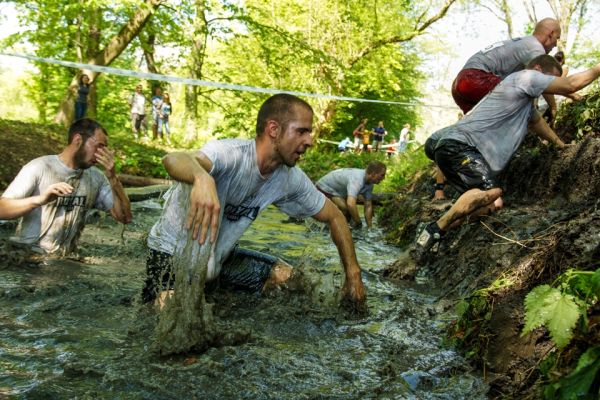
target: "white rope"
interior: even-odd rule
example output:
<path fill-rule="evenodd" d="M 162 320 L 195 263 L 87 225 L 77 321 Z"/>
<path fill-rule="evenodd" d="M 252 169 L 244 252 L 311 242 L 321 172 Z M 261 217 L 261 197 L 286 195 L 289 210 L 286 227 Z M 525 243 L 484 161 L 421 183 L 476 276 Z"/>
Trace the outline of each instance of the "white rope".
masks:
<path fill-rule="evenodd" d="M 265 88 L 216 82 L 152 73 L 141 72 L 104 66 L 59 60 L 51 58 L 39 57 L 25 54 L 7 53 L 0 52 L 0 56 L 16 57 L 34 61 L 58 65 L 73 68 L 89 70 L 97 72 L 144 79 L 177 83 L 181 83 L 187 85 L 191 85 L 211 87 L 228 90 L 243 91 L 249 92 L 270 94 L 285 93 L 297 96 L 355 102 L 373 103 L 408 106 L 418 106 L 438 108 L 455 109 L 456 106 L 433 105 L 414 102 L 405 102 L 365 99 L 304 92 L 290 91 L 278 89 Z"/>

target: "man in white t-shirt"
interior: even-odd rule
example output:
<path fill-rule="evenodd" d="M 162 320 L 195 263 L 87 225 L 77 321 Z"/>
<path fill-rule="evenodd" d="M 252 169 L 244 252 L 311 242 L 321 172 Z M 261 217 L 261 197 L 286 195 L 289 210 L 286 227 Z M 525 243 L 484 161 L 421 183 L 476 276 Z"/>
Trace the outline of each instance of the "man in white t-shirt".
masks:
<path fill-rule="evenodd" d="M 566 146 L 535 109 L 533 101 L 543 93 L 565 95 L 572 93 L 588 85 L 600 76 L 600 64 L 586 71 L 566 77 L 561 77 L 562 68 L 553 57 L 548 55 L 541 55 L 530 61 L 526 69 L 510 75 L 505 79 L 467 115 L 455 124 L 437 131 L 428 138 L 424 146 L 426 155 L 435 161 L 448 181 L 461 195 L 446 214 L 436 221 L 425 226 L 418 234 L 413 255 L 420 259 L 443 238 L 447 230 L 457 226 L 467 218 L 489 214 L 503 207 L 502 190 L 498 185 L 496 178 L 505 168 L 525 137 L 529 128 L 541 138 L 560 148 Z"/>
<path fill-rule="evenodd" d="M 107 148 L 107 132 L 99 123 L 87 117 L 74 122 L 69 129 L 68 144 L 60 154 L 44 156 L 33 160 L 24 166 L 0 198 L 0 219 L 12 219 L 21 218 L 14 241 L 30 245 L 34 251 L 50 254 L 54 253 L 67 254 L 75 251 L 78 239 L 84 226 L 87 212 L 93 208 L 110 212 L 115 219 L 123 223 L 128 223 L 132 220 L 129 201 L 116 175 L 114 167 L 114 152 Z M 101 164 L 105 170 L 104 174 L 94 165 Z"/>
<path fill-rule="evenodd" d="M 357 201 L 360 195 L 364 201 L 364 211 L 367 227 L 371 228 L 372 224 L 373 209 L 372 202 L 372 193 L 374 185 L 379 183 L 385 178 L 386 170 L 386 166 L 381 162 L 376 161 L 369 163 L 366 169 L 350 168 L 344 168 L 335 170 L 330 172 L 317 181 L 316 187 L 322 192 L 345 214 L 350 217 L 353 226 L 358 228 L 363 227 L 357 206 Z"/>
<path fill-rule="evenodd" d="M 277 94 L 266 100 L 257 114 L 256 138 L 251 140 L 229 139 L 208 142 L 200 151 L 171 153 L 162 160 L 170 176 L 179 182 L 167 194 L 167 203 L 159 220 L 152 228 L 148 239 L 149 253 L 147 265 L 147 280 L 142 295 L 145 302 L 154 300 L 161 289 L 168 289 L 173 281 L 169 278 L 173 263 L 172 257 L 178 245 L 178 233 L 183 229 L 193 229 L 193 238 L 204 244 L 207 238 L 214 245 L 208 265 L 207 282 L 214 281 L 219 275 L 223 279 L 228 260 L 236 256 L 234 249 L 237 241 L 262 210 L 272 204 L 291 217 L 301 218 L 312 217 L 329 225 L 332 238 L 338 249 L 345 273 L 345 280 L 342 290 L 343 299 L 359 310 L 364 309 L 366 296 L 350 230 L 344 216 L 335 205 L 317 190 L 305 173 L 295 166 L 300 157 L 312 144 L 312 129 L 313 111 L 309 104 L 291 94 Z M 272 282 L 285 280 L 290 274 L 278 275 L 274 264 L 262 273 L 257 286 L 255 281 L 252 287 L 260 289 Z M 189 212 L 184 216 L 179 207 L 170 205 L 182 204 L 189 201 Z"/>

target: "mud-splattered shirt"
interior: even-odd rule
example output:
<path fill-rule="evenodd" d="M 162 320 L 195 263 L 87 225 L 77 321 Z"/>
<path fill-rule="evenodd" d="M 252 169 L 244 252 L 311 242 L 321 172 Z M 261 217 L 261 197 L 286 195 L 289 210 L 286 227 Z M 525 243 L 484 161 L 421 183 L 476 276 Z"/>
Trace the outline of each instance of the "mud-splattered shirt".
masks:
<path fill-rule="evenodd" d="M 47 253 L 54 253 L 60 251 L 67 253 L 74 251 L 79 237 L 84 226 L 86 213 L 89 209 L 94 208 L 107 211 L 113 208 L 113 197 L 111 188 L 108 180 L 102 172 L 95 167 L 82 170 L 73 170 L 62 163 L 57 155 L 48 155 L 33 160 L 24 166 L 3 194 L 5 198 L 19 199 L 38 195 L 44 192 L 50 185 L 61 182 L 66 182 L 75 188 L 73 193 L 66 196 L 60 196 L 46 205 L 36 208 L 21 218 L 15 235 L 12 239 L 21 243 L 31 244 L 34 250 Z"/>
<path fill-rule="evenodd" d="M 371 200 L 374 184 L 367 184 L 365 181 L 365 169 L 349 168 L 342 168 L 330 172 L 317 181 L 317 186 L 324 192 L 334 196 L 343 198 L 352 197 L 357 198 L 359 194 L 364 196 L 366 200 Z"/>
<path fill-rule="evenodd" d="M 533 100 L 542 94 L 555 77 L 533 70 L 524 70 L 512 74 L 504 80 L 478 104 L 462 119 L 456 123 L 433 134 L 431 138 L 437 140 L 437 148 L 447 139 L 457 140 L 475 147 L 483 156 L 488 163 L 493 173 L 497 175 L 504 169 L 522 142 L 528 131 L 528 124 L 535 110 L 533 104 Z"/>
<path fill-rule="evenodd" d="M 534 58 L 540 55 L 546 54 L 545 50 L 539 40 L 533 36 L 526 36 L 526 37 L 511 39 L 495 43 L 476 53 L 465 64 L 462 69 L 477 69 L 492 73 L 503 79 L 512 73 L 523 70 L 528 62 Z"/>
<path fill-rule="evenodd" d="M 207 143 L 199 152 L 211 160 L 213 165 L 210 174 L 215 180 L 221 208 L 220 226 L 214 253 L 209 261 L 207 279 L 212 280 L 219 274 L 221 265 L 250 224 L 257 218 L 258 214 L 272 203 L 285 213 L 293 217 L 302 218 L 313 216 L 321 210 L 325 203 L 325 196 L 319 192 L 304 172 L 297 167 L 281 166 L 268 176 L 261 176 L 257 162 L 255 140 L 226 139 Z M 159 221 L 152 227 L 148 241 L 149 247 L 170 254 L 174 254 L 176 245 L 186 245 L 177 241 L 179 232 L 184 229 L 187 216 L 177 205 L 187 205 L 189 201 L 181 184 L 177 184 L 164 195 L 167 201 Z"/>

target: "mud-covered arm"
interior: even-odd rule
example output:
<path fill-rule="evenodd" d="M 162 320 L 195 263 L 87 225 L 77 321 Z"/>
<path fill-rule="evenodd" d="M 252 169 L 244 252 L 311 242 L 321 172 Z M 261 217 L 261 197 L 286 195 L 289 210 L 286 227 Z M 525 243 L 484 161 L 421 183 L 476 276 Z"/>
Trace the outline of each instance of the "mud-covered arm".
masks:
<path fill-rule="evenodd" d="M 364 208 L 365 220 L 368 228 L 371 228 L 372 226 L 373 208 L 373 204 L 371 200 L 365 200 L 364 204 Z"/>
<path fill-rule="evenodd" d="M 208 229 L 210 228 L 210 242 L 215 243 L 218 229 L 220 213 L 221 208 L 217 193 L 216 182 L 209 173 L 212 168 L 212 163 L 210 159 L 203 154 L 196 152 L 192 153 L 188 152 L 175 152 L 167 155 L 163 158 L 163 164 L 171 177 L 178 181 L 191 184 L 192 188 L 190 195 L 190 205 L 186 225 L 186 229 L 193 229 L 193 238 L 198 239 L 201 244 L 205 242 Z"/>
<path fill-rule="evenodd" d="M 332 239 L 337 248 L 344 268 L 345 276 L 345 281 L 342 290 L 342 298 L 344 302 L 348 302 L 353 308 L 359 311 L 364 311 L 366 308 L 366 294 L 364 285 L 361 278 L 361 270 L 357 260 L 351 233 L 345 218 L 341 211 L 327 198 L 323 207 L 318 213 L 314 215 L 314 218 L 329 225 Z"/>
<path fill-rule="evenodd" d="M 111 187 L 113 198 L 113 207 L 110 211 L 111 216 L 116 220 L 124 224 L 129 224 L 132 220 L 131 206 L 127 195 L 120 181 L 114 173 L 114 170 L 112 174 L 106 173 L 107 178 Z"/>
<path fill-rule="evenodd" d="M 357 205 L 357 198 L 353 196 L 348 196 L 346 200 L 346 204 L 352 220 L 354 226 L 360 227 L 362 224 L 359 213 Z"/>
<path fill-rule="evenodd" d="M 131 222 L 132 218 L 130 202 L 119 179 L 117 178 L 115 170 L 114 151 L 106 147 L 99 147 L 96 151 L 95 156 L 99 164 L 103 166 L 112 192 L 113 202 L 113 206 L 110 213 L 114 219 L 122 223 L 127 224 Z"/>
<path fill-rule="evenodd" d="M 532 129 L 536 135 L 537 135 L 541 138 L 546 140 L 560 148 L 564 148 L 565 144 L 556 134 L 543 118 L 541 118 L 537 112 L 534 112 L 532 119 L 529 124 L 530 129 Z"/>
<path fill-rule="evenodd" d="M 73 191 L 73 187 L 64 181 L 48 186 L 44 192 L 38 195 L 15 199 L 6 197 L 0 197 L 0 219 L 6 219 L 6 220 L 19 218 L 27 214 L 36 208 L 44 205 L 53 200 L 58 196 L 65 196 L 69 194 Z"/>
<path fill-rule="evenodd" d="M 587 86 L 600 76 L 600 63 L 595 66 L 587 70 L 565 77 L 558 77 L 553 80 L 544 91 L 545 94 L 553 94 L 568 95 L 577 91 Z"/>
<path fill-rule="evenodd" d="M 543 96 L 548 105 L 549 109 L 550 109 L 551 117 L 550 122 L 554 121 L 555 118 L 557 113 L 557 104 L 554 95 L 545 93 L 544 92 Z"/>

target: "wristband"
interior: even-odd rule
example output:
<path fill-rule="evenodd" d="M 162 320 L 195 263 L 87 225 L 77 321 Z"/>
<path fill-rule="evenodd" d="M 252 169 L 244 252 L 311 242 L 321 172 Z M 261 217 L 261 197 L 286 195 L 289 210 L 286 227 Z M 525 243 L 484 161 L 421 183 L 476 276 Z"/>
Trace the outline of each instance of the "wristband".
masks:
<path fill-rule="evenodd" d="M 436 191 L 439 190 L 444 190 L 445 184 L 443 183 L 436 183 L 435 185 L 435 189 Z"/>

